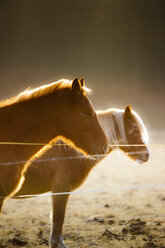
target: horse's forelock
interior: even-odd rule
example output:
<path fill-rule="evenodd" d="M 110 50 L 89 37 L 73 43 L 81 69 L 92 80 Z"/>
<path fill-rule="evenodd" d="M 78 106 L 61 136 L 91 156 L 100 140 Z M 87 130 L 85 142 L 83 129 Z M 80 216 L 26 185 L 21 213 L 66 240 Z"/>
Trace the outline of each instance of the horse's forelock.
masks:
<path fill-rule="evenodd" d="M 149 139 L 148 133 L 146 128 L 142 120 L 138 114 L 133 110 L 131 110 L 131 112 L 135 119 L 138 126 L 138 128 L 140 131 L 142 139 L 142 141 L 146 144 L 148 143 Z"/>
<path fill-rule="evenodd" d="M 91 92 L 93 91 L 85 86 L 82 87 L 84 91 L 85 92 L 89 94 L 93 93 Z"/>

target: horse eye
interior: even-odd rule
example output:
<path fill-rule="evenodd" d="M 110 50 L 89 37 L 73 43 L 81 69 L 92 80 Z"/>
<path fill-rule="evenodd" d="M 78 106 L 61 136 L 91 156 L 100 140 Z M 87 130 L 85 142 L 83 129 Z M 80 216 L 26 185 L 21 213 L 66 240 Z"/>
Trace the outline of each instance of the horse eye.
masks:
<path fill-rule="evenodd" d="M 94 114 L 91 112 L 84 112 L 85 115 L 92 116 Z"/>

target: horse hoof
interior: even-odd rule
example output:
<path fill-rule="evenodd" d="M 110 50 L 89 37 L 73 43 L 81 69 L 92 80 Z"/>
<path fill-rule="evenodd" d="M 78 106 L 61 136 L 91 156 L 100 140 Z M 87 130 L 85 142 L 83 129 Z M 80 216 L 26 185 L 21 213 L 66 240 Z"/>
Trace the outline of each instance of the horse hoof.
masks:
<path fill-rule="evenodd" d="M 63 242 L 57 243 L 51 242 L 51 248 L 67 248 L 67 247 Z"/>

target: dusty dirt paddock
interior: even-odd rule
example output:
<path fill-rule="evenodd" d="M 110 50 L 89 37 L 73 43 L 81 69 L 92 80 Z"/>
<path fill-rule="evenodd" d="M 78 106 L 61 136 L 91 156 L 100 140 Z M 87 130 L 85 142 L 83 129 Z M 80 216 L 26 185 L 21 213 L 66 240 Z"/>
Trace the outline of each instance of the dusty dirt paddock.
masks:
<path fill-rule="evenodd" d="M 149 185 L 161 185 L 165 183 L 165 147 L 152 147 L 150 159 L 145 165 L 138 166 L 123 154 L 114 152 L 98 165 L 94 168 L 84 185 L 77 191 L 98 190 L 106 190 L 108 192 L 74 194 L 71 196 L 67 210 L 63 233 L 65 242 L 70 248 L 77 247 L 83 248 L 88 247 L 117 248 L 165 248 L 165 187 L 130 189 L 128 187 L 141 187 Z M 48 247 L 48 243 L 50 230 L 50 216 L 51 204 L 50 197 L 39 197 L 23 200 L 8 200 L 4 207 L 0 222 L 0 248 L 21 247 Z M 150 143 L 165 143 L 165 131 L 150 131 Z M 108 191 L 110 189 L 122 189 L 116 190 Z M 123 191 L 122 188 L 128 188 Z"/>

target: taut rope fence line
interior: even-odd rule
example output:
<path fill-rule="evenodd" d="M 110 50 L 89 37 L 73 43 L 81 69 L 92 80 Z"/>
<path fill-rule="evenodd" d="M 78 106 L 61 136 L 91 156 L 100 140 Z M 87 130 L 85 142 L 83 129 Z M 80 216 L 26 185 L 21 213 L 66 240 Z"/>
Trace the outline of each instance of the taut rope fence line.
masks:
<path fill-rule="evenodd" d="M 101 154 L 97 155 L 86 155 L 88 156 L 83 155 L 73 156 L 61 157 L 57 157 L 45 159 L 38 159 L 34 161 L 34 163 L 47 162 L 63 160 L 67 160 L 82 159 L 84 158 L 92 160 L 96 160 L 100 158 L 106 157 L 108 155 L 104 154 Z M 1 166 L 10 165 L 16 165 L 26 163 L 30 160 L 26 160 L 28 161 L 18 161 L 12 162 L 14 161 L 0 163 Z M 125 154 L 140 154 L 138 153 L 144 154 L 148 152 L 145 151 L 136 151 L 132 152 L 125 152 Z"/>
<path fill-rule="evenodd" d="M 94 193 L 101 193 L 113 191 L 129 190 L 138 189 L 147 189 L 165 187 L 165 184 L 156 185 L 149 185 L 141 186 L 117 188 L 104 189 L 92 190 L 80 191 L 66 192 L 48 193 L 42 194 L 24 195 L 18 196 L 14 196 L 14 198 L 38 197 L 49 196 L 58 195 L 75 194 Z M 105 155 L 107 154 L 101 154 L 97 155 L 90 155 L 86 156 L 84 155 L 78 156 L 60 157 L 56 157 L 48 159 L 37 159 L 34 163 L 41 162 L 46 162 L 58 160 L 76 159 L 87 158 L 93 160 L 91 159 L 96 159 L 107 156 Z M 54 146 L 69 146 L 68 144 L 64 143 L 53 143 L 53 142 L 49 144 L 43 143 L 23 142 L 0 142 L 0 145 L 10 145 L 31 146 L 29 145 L 43 146 L 47 145 Z M 107 146 L 112 147 L 131 147 L 129 146 L 136 147 L 142 147 L 147 145 L 144 144 L 110 144 Z M 27 162 L 29 161 L 14 161 L 16 162 L 10 161 L 12 162 L 8 162 L 0 163 L 0 165 L 7 165 L 22 164 Z M 152 147 L 161 147 L 165 148 L 165 144 L 148 144 L 147 146 Z M 144 151 L 136 151 L 132 152 L 125 152 L 126 154 L 145 153 L 147 153 Z M 0 198 L 4 198 L 5 197 L 0 197 Z"/>
<path fill-rule="evenodd" d="M 35 162 L 35 163 L 40 162 L 45 162 L 63 160 L 78 159 L 87 158 L 92 160 L 95 159 L 102 158 L 106 156 L 106 154 L 100 154 L 98 155 L 80 155 L 76 156 L 60 157 L 56 157 L 48 159 L 37 159 Z M 9 145 L 28 146 L 43 146 L 47 145 L 54 146 L 64 146 L 62 147 L 70 146 L 69 144 L 63 143 L 42 143 L 24 142 L 0 142 L 0 145 Z M 147 145 L 143 144 L 110 144 L 107 146 L 112 147 L 144 147 Z M 0 165 L 10 165 L 27 163 L 28 161 L 11 161 L 7 162 L 0 162 Z M 165 148 L 165 144 L 149 144 L 146 146 L 151 147 L 161 147 Z M 131 152 L 125 152 L 125 154 L 131 154 L 148 153 L 145 151 L 135 151 Z"/>
<path fill-rule="evenodd" d="M 25 142 L 7 142 L 3 141 L 5 142 L 0 142 L 0 145 L 25 145 L 30 146 L 34 145 L 39 146 L 43 146 L 47 145 L 54 146 L 70 146 L 69 144 L 63 143 L 65 144 L 61 143 L 53 143 L 53 140 L 51 144 L 47 143 L 41 143 Z M 146 144 L 110 144 L 107 146 L 112 147 L 131 147 L 129 146 L 136 147 L 145 147 L 146 145 Z M 147 144 L 148 145 L 146 146 L 153 147 L 165 147 L 165 144 Z"/>
<path fill-rule="evenodd" d="M 114 191 L 122 191 L 126 190 L 143 189 L 149 189 L 156 188 L 165 187 L 165 184 L 161 184 L 159 185 L 147 185 L 143 186 L 127 187 L 112 188 L 93 190 L 76 191 L 68 192 L 62 192 L 52 193 L 38 194 L 26 195 L 14 196 L 14 198 L 37 197 L 49 196 L 62 195 L 75 194 L 79 194 L 96 193 L 104 193 Z M 2 197 L 0 197 L 0 198 L 4 198 Z"/>

